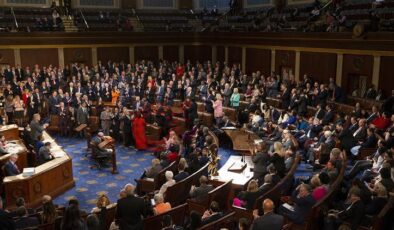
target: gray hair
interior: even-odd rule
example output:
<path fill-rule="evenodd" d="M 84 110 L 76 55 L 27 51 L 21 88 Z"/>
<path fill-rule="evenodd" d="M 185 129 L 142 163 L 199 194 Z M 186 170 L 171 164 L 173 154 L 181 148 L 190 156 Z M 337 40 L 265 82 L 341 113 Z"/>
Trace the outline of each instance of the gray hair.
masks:
<path fill-rule="evenodd" d="M 129 196 L 134 194 L 135 186 L 131 184 L 126 184 L 124 188 L 126 194 Z"/>
<path fill-rule="evenodd" d="M 165 174 L 166 179 L 169 180 L 173 179 L 173 175 L 174 176 L 172 171 L 166 171 Z"/>

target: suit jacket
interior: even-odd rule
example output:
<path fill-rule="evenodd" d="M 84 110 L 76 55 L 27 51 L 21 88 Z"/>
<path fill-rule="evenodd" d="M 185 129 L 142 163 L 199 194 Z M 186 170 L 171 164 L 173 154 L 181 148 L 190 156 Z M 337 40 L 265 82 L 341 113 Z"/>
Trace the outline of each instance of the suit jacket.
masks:
<path fill-rule="evenodd" d="M 32 120 L 30 124 L 30 126 L 31 132 L 30 130 L 31 137 L 33 140 L 37 140 L 37 139 L 40 134 L 41 136 L 44 130 L 45 130 L 43 126 L 39 123 L 33 120 Z"/>
<path fill-rule="evenodd" d="M 189 173 L 184 171 L 182 172 L 181 172 L 176 175 L 175 175 L 173 179 L 177 182 L 178 182 L 188 177 L 189 175 Z"/>
<path fill-rule="evenodd" d="M 88 122 L 88 110 L 86 107 L 84 112 L 84 109 L 81 107 L 79 107 L 77 111 L 77 122 L 80 124 L 87 124 Z"/>
<path fill-rule="evenodd" d="M 354 145 L 354 139 L 350 130 L 348 129 L 343 129 L 338 135 L 338 139 L 340 140 L 341 146 L 344 150 L 345 149 L 348 153 L 350 150 Z"/>
<path fill-rule="evenodd" d="M 0 210 L 0 227 L 1 225 L 2 229 L 9 230 L 14 230 L 15 228 L 15 224 L 12 218 L 9 213 L 1 209 Z"/>
<path fill-rule="evenodd" d="M 266 165 L 267 167 L 267 162 L 269 162 L 269 155 L 266 153 L 259 152 L 252 156 L 252 160 L 254 164 L 254 172 L 259 173 L 265 173 L 267 172 Z"/>
<path fill-rule="evenodd" d="M 7 176 L 12 176 L 20 174 L 20 170 L 16 167 L 13 165 L 11 161 L 7 161 L 7 162 L 4 167 L 6 175 Z"/>
<path fill-rule="evenodd" d="M 254 220 L 252 225 L 250 229 L 253 230 L 269 229 L 272 230 L 281 230 L 283 226 L 284 220 L 283 216 L 275 214 L 276 213 L 270 212 Z"/>
<path fill-rule="evenodd" d="M 191 193 L 190 196 L 196 200 L 197 201 L 203 201 L 207 196 L 210 190 L 211 191 L 213 188 L 213 186 L 209 184 L 205 185 L 201 185 L 200 187 L 196 187 Z"/>
<path fill-rule="evenodd" d="M 297 192 L 298 191 L 294 190 L 292 195 L 292 199 L 295 204 L 294 206 L 294 210 L 293 215 L 291 220 L 294 222 L 299 224 L 304 222 L 305 218 L 308 214 L 315 202 L 314 198 L 313 198 L 310 193 L 308 196 L 300 198 L 297 197 Z"/>
<path fill-rule="evenodd" d="M 319 119 L 319 120 L 323 119 L 323 118 L 325 114 L 324 110 L 322 109 L 321 109 L 317 111 L 316 112 L 314 116 L 314 117 Z"/>
<path fill-rule="evenodd" d="M 210 216 L 203 220 L 202 219 L 201 226 L 202 226 L 215 221 L 223 217 L 223 213 L 219 212 L 215 214 Z"/>
<path fill-rule="evenodd" d="M 329 111 L 324 115 L 322 119 L 322 123 L 323 125 L 327 125 L 328 124 L 334 120 L 334 113 L 331 109 L 331 111 Z"/>
<path fill-rule="evenodd" d="M 49 150 L 46 146 L 42 146 L 39 150 L 38 156 L 39 154 L 38 161 L 39 159 L 39 164 L 43 164 L 51 160 L 52 158 L 51 154 L 50 149 Z"/>
<path fill-rule="evenodd" d="M 285 89 L 287 90 L 283 93 L 282 98 L 282 108 L 284 109 L 288 109 L 288 108 L 290 104 L 291 98 L 291 93 L 290 89 Z"/>
<path fill-rule="evenodd" d="M 162 169 L 162 166 L 160 164 L 158 165 L 154 166 L 156 167 L 152 167 L 146 170 L 146 177 L 150 178 L 154 178 Z"/>
<path fill-rule="evenodd" d="M 117 205 L 116 214 L 116 218 L 118 221 L 120 230 L 133 230 L 142 229 L 142 218 L 145 214 L 145 204 L 143 199 L 132 195 L 118 200 Z"/>
<path fill-rule="evenodd" d="M 375 135 L 370 135 L 372 136 L 368 136 L 366 139 L 361 145 L 362 148 L 371 148 L 375 147 L 377 143 L 377 139 Z"/>
<path fill-rule="evenodd" d="M 36 217 L 22 217 L 15 221 L 16 228 L 19 229 L 24 229 L 26 228 L 38 226 L 40 223 Z"/>
<path fill-rule="evenodd" d="M 352 204 L 346 209 L 338 213 L 338 217 L 342 220 L 349 222 L 350 222 L 352 230 L 356 230 L 359 225 L 361 222 L 364 216 L 365 207 L 364 203 L 360 200 Z"/>
<path fill-rule="evenodd" d="M 359 141 L 363 141 L 367 136 L 367 129 L 368 128 L 364 127 L 359 131 L 358 130 L 358 133 L 356 129 L 354 133 L 353 133 L 354 139 L 358 142 Z M 356 135 L 354 135 L 355 134 L 356 132 Z"/>

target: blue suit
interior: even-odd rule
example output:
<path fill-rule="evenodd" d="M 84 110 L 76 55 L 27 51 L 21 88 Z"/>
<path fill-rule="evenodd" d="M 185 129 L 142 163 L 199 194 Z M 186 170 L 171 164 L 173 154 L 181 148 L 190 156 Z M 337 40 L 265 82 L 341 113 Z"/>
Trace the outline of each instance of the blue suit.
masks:
<path fill-rule="evenodd" d="M 11 161 L 7 161 L 7 162 L 4 167 L 6 174 L 6 176 L 12 176 L 20 174 L 20 173 L 19 169 L 15 166 L 14 165 Z"/>

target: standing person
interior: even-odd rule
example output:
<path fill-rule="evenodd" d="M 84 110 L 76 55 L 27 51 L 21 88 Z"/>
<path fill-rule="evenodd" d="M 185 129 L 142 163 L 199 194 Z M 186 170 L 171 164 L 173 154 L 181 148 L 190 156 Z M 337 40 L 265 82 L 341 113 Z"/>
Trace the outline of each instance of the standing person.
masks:
<path fill-rule="evenodd" d="M 102 113 L 101 111 L 100 117 L 101 123 L 101 127 L 105 136 L 109 136 L 111 125 L 111 121 L 113 117 L 112 111 L 111 113 L 109 106 L 108 108 L 108 105 Z"/>
<path fill-rule="evenodd" d="M 23 121 L 25 113 L 24 104 L 22 100 L 21 100 L 19 95 L 15 95 L 14 100 L 13 98 L 14 112 L 14 118 L 17 122 L 18 126 L 21 127 L 23 126 Z"/>
<path fill-rule="evenodd" d="M 68 127 L 69 112 L 68 114 L 67 109 L 66 107 L 65 109 L 64 102 L 60 102 L 59 106 L 60 105 L 58 113 L 59 119 L 59 125 L 60 131 L 62 136 L 66 136 L 68 132 L 67 125 Z"/>
<path fill-rule="evenodd" d="M 83 102 L 79 108 L 78 107 L 77 114 L 77 124 L 78 126 L 84 124 L 88 124 L 89 115 L 87 106 L 86 102 Z M 79 132 L 81 133 L 79 134 L 83 136 L 83 132 Z"/>
<path fill-rule="evenodd" d="M 127 147 L 131 145 L 133 139 L 132 126 L 131 116 L 130 116 L 129 112 L 125 106 L 121 115 L 121 119 L 123 134 L 123 143 L 125 147 Z"/>
<path fill-rule="evenodd" d="M 237 110 L 238 110 L 240 99 L 240 95 L 238 91 L 238 88 L 234 88 L 233 93 L 230 98 L 230 106 L 236 109 Z"/>
<path fill-rule="evenodd" d="M 275 206 L 272 200 L 268 199 L 263 200 L 263 205 L 264 215 L 262 216 L 258 216 L 258 210 L 254 210 L 253 214 L 254 218 L 254 220 L 250 230 L 266 229 L 275 230 L 281 230 L 283 226 L 284 222 L 284 220 L 283 216 L 274 213 L 274 210 Z"/>
<path fill-rule="evenodd" d="M 5 110 L 8 120 L 8 124 L 10 124 L 14 122 L 14 114 L 13 116 L 14 106 L 13 97 L 12 95 L 8 95 L 6 98 L 5 105 Z"/>
<path fill-rule="evenodd" d="M 214 116 L 216 123 L 216 124 L 218 127 L 221 123 L 223 115 L 223 111 L 222 100 L 221 94 L 217 93 L 216 96 L 216 101 L 212 101 L 214 112 Z"/>
<path fill-rule="evenodd" d="M 146 125 L 145 120 L 142 116 L 140 112 L 138 111 L 136 114 L 134 119 L 132 123 L 132 128 L 133 136 L 135 140 L 135 145 L 136 149 L 141 150 L 145 150 L 147 147 L 147 143 L 146 139 L 145 130 Z"/>
<path fill-rule="evenodd" d="M 38 140 L 38 136 L 42 135 L 44 130 L 48 127 L 48 125 L 47 123 L 43 125 L 40 124 L 41 117 L 40 114 L 37 113 L 33 115 L 33 119 L 30 124 L 30 129 L 31 129 L 30 133 L 31 137 L 34 141 L 37 141 Z"/>
<path fill-rule="evenodd" d="M 142 229 L 142 218 L 145 214 L 145 205 L 143 199 L 135 196 L 134 193 L 135 188 L 132 184 L 127 184 L 124 189 L 125 193 L 126 193 L 126 197 L 122 198 L 117 201 L 116 215 L 115 216 L 119 223 L 119 230 L 138 230 Z"/>

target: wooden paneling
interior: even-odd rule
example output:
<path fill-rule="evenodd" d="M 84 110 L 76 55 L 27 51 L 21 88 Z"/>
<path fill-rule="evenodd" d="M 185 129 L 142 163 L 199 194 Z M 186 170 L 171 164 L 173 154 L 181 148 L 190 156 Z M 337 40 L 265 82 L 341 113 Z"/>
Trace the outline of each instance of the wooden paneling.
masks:
<path fill-rule="evenodd" d="M 394 90 L 394 83 L 393 79 L 394 75 L 393 71 L 394 63 L 394 57 L 387 57 L 383 56 L 381 57 L 380 70 L 379 86 L 378 88 L 382 89 L 385 95 L 387 96 L 391 95 L 391 90 Z"/>
<path fill-rule="evenodd" d="M 225 47 L 223 46 L 217 46 L 217 61 L 224 62 L 225 60 Z"/>
<path fill-rule="evenodd" d="M 178 0 L 179 8 L 180 9 L 193 9 L 193 0 L 180 0 L 179 2 Z"/>
<path fill-rule="evenodd" d="M 179 59 L 179 47 L 177 46 L 163 46 L 163 56 L 164 60 L 171 61 L 169 62 L 178 61 Z"/>
<path fill-rule="evenodd" d="M 121 0 L 121 6 L 123 9 L 130 8 L 137 8 L 137 0 Z"/>
<path fill-rule="evenodd" d="M 127 47 L 101 47 L 97 48 L 97 58 L 98 62 L 100 59 L 102 63 L 106 63 L 109 61 L 115 62 L 120 63 L 118 62 L 124 61 L 125 63 L 129 63 L 129 48 Z"/>
<path fill-rule="evenodd" d="M 292 69 L 294 75 L 295 67 L 295 53 L 294 51 L 276 50 L 275 59 L 275 72 L 280 75 L 281 75 L 282 69 L 283 68 L 289 69 L 288 68 Z"/>
<path fill-rule="evenodd" d="M 246 51 L 246 73 L 250 74 L 250 73 L 258 71 L 265 75 L 269 75 L 270 73 L 271 57 L 271 50 L 252 48 L 247 48 Z"/>
<path fill-rule="evenodd" d="M 240 47 L 235 47 L 229 46 L 231 47 L 228 47 L 228 63 L 231 67 L 234 64 L 242 64 L 242 48 Z"/>
<path fill-rule="evenodd" d="M 211 46 L 206 45 L 200 46 L 196 46 L 190 45 L 184 47 L 184 54 L 185 60 L 189 60 L 188 59 L 193 63 L 197 62 L 195 61 L 204 62 L 212 59 L 212 50 Z"/>
<path fill-rule="evenodd" d="M 150 60 L 156 62 L 158 61 L 158 46 L 136 46 L 135 49 L 135 59 L 136 61 L 141 60 Z"/>
<path fill-rule="evenodd" d="M 57 66 L 59 63 L 58 54 L 58 50 L 54 48 L 45 48 L 41 49 L 22 49 L 20 50 L 21 58 L 21 63 L 23 67 L 28 66 L 33 67 L 36 63 L 40 66 L 47 66 L 53 64 L 51 65 Z"/>
<path fill-rule="evenodd" d="M 3 65 L 8 64 L 12 66 L 15 66 L 15 61 L 14 50 L 12 49 L 0 49 L 0 64 Z"/>
<path fill-rule="evenodd" d="M 354 82 L 354 81 L 358 81 L 357 75 L 358 76 L 366 76 L 367 78 L 367 88 L 371 83 L 373 68 L 373 56 L 367 55 L 351 55 L 345 54 L 343 57 L 343 62 L 342 81 L 342 85 L 347 91 L 349 94 L 353 90 L 352 86 Z"/>
<path fill-rule="evenodd" d="M 65 48 L 64 51 L 64 61 L 65 65 L 69 65 L 71 63 L 76 63 L 74 62 L 83 63 L 87 65 L 90 66 L 92 65 L 92 53 L 91 48 Z"/>
<path fill-rule="evenodd" d="M 306 74 L 309 76 L 312 76 L 313 79 L 323 83 L 329 82 L 329 78 L 332 77 L 335 79 L 336 77 L 337 55 L 332 53 L 327 53 L 305 52 L 301 52 L 300 57 L 300 79 L 302 79 L 303 75 Z"/>

